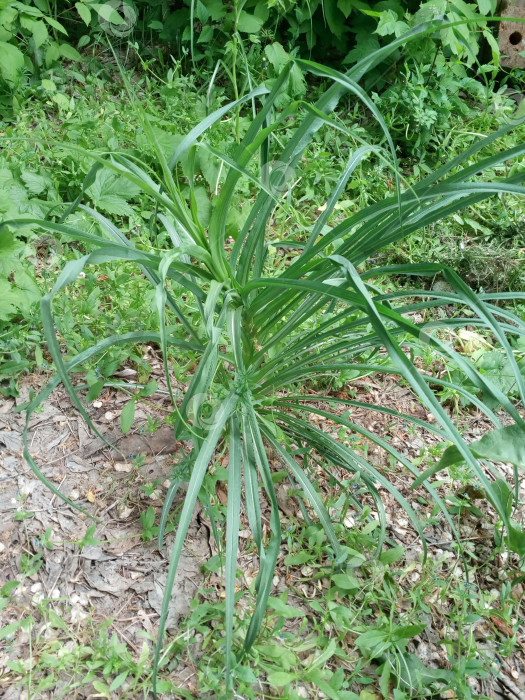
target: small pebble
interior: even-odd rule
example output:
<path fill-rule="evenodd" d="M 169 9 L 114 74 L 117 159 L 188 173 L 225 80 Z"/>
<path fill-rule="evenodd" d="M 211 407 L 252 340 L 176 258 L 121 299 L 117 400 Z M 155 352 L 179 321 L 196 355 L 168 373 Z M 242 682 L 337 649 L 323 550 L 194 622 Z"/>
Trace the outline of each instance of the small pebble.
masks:
<path fill-rule="evenodd" d="M 103 404 L 102 401 L 98 400 L 94 401 L 93 400 L 92 406 L 95 408 L 101 408 Z"/>
<path fill-rule="evenodd" d="M 118 514 L 121 519 L 127 519 L 131 514 L 133 509 L 132 508 L 123 506 L 121 509 L 117 508 L 117 510 Z"/>
<path fill-rule="evenodd" d="M 107 411 L 104 415 L 104 416 L 107 421 L 111 421 L 115 418 L 115 414 L 113 412 L 109 411 Z"/>
<path fill-rule="evenodd" d="M 88 617 L 88 613 L 80 608 L 81 607 L 73 607 L 71 611 L 71 622 L 74 623 L 80 622 L 82 621 Z"/>
<path fill-rule="evenodd" d="M 125 462 L 115 462 L 114 467 L 115 471 L 120 472 L 125 472 L 127 473 L 131 471 L 133 467 L 131 463 Z"/>

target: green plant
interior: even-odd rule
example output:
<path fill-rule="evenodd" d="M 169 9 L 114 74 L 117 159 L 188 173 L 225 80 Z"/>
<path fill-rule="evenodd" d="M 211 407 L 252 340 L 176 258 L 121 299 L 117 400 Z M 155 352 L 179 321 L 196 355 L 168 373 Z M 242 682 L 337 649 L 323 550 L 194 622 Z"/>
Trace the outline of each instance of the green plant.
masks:
<path fill-rule="evenodd" d="M 50 4 L 47 0 L 25 0 L 25 2 L 9 0 L 1 0 L 0 5 L 0 104 L 4 110 L 12 108 L 16 112 L 19 107 L 17 92 L 21 84 L 25 82 L 25 74 L 37 80 L 43 77 L 42 72 L 51 67 L 62 58 L 79 62 L 80 56 L 77 50 L 65 40 L 68 34 L 66 29 L 52 14 Z M 41 84 L 44 89 L 53 82 L 44 77 Z"/>
<path fill-rule="evenodd" d="M 95 164 L 87 185 L 101 165 L 138 187 L 156 203 L 158 226 L 164 228 L 173 246 L 161 254 L 139 249 L 107 218 L 88 206 L 80 205 L 101 227 L 102 236 L 59 222 L 29 220 L 50 232 L 75 238 L 94 250 L 66 264 L 54 287 L 41 301 L 44 332 L 59 375 L 27 406 L 29 416 L 61 380 L 84 419 L 90 421 L 69 375 L 74 368 L 112 346 L 140 342 L 157 342 L 163 350 L 167 384 L 174 404 L 176 436 L 192 441 L 191 474 L 172 552 L 155 661 L 156 674 L 172 587 L 186 533 L 210 462 L 219 445 L 228 453 L 228 493 L 225 567 L 226 687 L 232 686 L 236 665 L 252 647 L 262 626 L 281 540 L 281 525 L 269 456 L 277 461 L 318 518 L 326 537 L 326 547 L 342 574 L 353 554 L 342 545 L 316 487 L 314 466 L 329 473 L 332 464 L 358 476 L 372 498 L 379 521 L 366 514 L 378 534 L 379 553 L 387 537 L 380 488 L 396 498 L 424 542 L 423 528 L 408 499 L 360 451 L 320 430 L 308 417 L 314 414 L 376 444 L 424 485 L 454 532 L 454 525 L 436 490 L 411 462 L 388 443 L 340 414 L 339 408 L 349 409 L 360 402 L 326 396 L 320 409 L 318 398 L 300 394 L 300 382 L 335 371 L 384 372 L 400 375 L 441 426 L 390 411 L 397 419 L 413 422 L 455 444 L 453 460 L 463 459 L 479 480 L 498 514 L 509 548 L 525 556 L 525 535 L 511 516 L 517 497 L 501 479 L 493 483 L 476 456 L 516 462 L 516 456 L 501 448 L 506 445 L 499 420 L 486 403 L 458 386 L 495 424 L 488 451 L 471 451 L 429 386 L 441 381 L 419 372 L 409 353 L 423 341 L 438 355 L 451 358 L 479 390 L 498 401 L 512 419 L 516 451 L 524 449 L 525 423 L 513 404 L 495 383 L 421 324 L 411 321 L 407 313 L 445 303 L 468 307 L 472 314 L 453 323 L 485 328 L 501 346 L 514 376 L 519 396 L 525 400 L 524 381 L 506 336 L 525 333 L 524 320 L 491 302 L 508 298 L 506 294 L 476 295 L 452 271 L 437 264 L 395 266 L 358 272 L 358 268 L 382 247 L 495 193 L 523 194 L 524 170 L 492 182 L 473 182 L 474 175 L 525 152 L 523 144 L 472 163 L 478 153 L 512 128 L 512 123 L 483 139 L 409 189 L 402 190 L 393 144 L 380 114 L 358 83 L 366 72 L 411 40 L 436 30 L 433 23 L 415 29 L 356 64 L 346 75 L 305 60 L 296 62 L 302 69 L 335 83 L 314 105 L 302 105 L 302 120 L 280 154 L 275 153 L 279 129 L 299 105 L 293 104 L 270 121 L 272 110 L 294 66 L 288 63 L 269 91 L 264 85 L 210 115 L 180 142 L 168 161 L 144 113 L 143 124 L 163 175 L 160 180 L 137 158 L 115 153 L 107 159 L 93 153 Z M 388 156 L 380 149 L 367 144 L 353 151 L 323 210 L 311 227 L 306 242 L 289 237 L 283 243 L 272 239 L 270 222 L 275 206 L 287 206 L 283 194 L 311 136 L 325 124 L 344 131 L 329 115 L 343 94 L 349 92 L 364 103 L 384 130 L 390 147 L 398 193 L 329 227 L 331 214 L 351 175 L 368 152 L 385 161 Z M 64 363 L 54 329 L 52 303 L 59 292 L 73 283 L 86 266 L 118 259 L 136 263 L 153 286 L 161 332 L 139 331 L 109 337 Z M 198 140 L 213 123 L 245 102 L 262 97 L 262 106 L 232 155 L 212 152 L 229 171 L 219 194 L 212 199 L 207 229 L 203 226 L 193 175 L 187 188 L 172 175 L 185 154 L 190 165 L 197 150 L 211 148 Z M 235 636 L 233 626 L 238 539 L 242 493 L 260 563 L 253 613 L 243 641 Z M 235 187 L 242 177 L 258 184 L 260 192 L 236 241 L 226 246 L 226 225 Z M 386 293 L 378 292 L 371 279 L 383 274 L 444 276 L 454 292 L 405 290 Z M 177 404 L 171 385 L 167 346 L 192 349 L 201 357 L 181 404 Z M 290 265 L 274 275 L 265 266 L 268 242 L 298 250 Z M 167 494 L 157 538 L 161 546 L 167 520 L 179 482 Z M 259 480 L 271 510 L 269 535 L 261 527 Z M 63 496 L 38 468 L 26 448 L 25 455 L 34 471 L 56 495 Z M 171 290 L 180 287 L 195 301 L 181 308 Z M 165 324 L 176 319 L 189 340 L 181 340 Z M 247 166 L 259 154 L 259 176 Z M 3 228 L 27 224 L 27 220 L 4 221 Z M 500 451 L 489 452 L 496 442 Z M 434 326 L 448 325 L 447 318 Z"/>

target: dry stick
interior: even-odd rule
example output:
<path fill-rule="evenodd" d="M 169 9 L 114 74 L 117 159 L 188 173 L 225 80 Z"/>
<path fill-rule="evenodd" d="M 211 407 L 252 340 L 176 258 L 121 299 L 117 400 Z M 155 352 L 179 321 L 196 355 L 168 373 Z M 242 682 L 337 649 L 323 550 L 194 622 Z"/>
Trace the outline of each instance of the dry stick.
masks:
<path fill-rule="evenodd" d="M 111 626 L 115 629 L 116 633 L 122 637 L 124 641 L 132 647 L 136 653 L 139 653 L 139 650 L 131 640 L 120 630 L 115 626 L 115 622 L 114 624 L 113 622 Z"/>
<path fill-rule="evenodd" d="M 56 497 L 56 493 L 55 495 L 54 493 L 49 503 L 50 508 L 51 507 Z M 66 475 L 64 475 L 58 487 L 59 490 L 66 478 Z"/>

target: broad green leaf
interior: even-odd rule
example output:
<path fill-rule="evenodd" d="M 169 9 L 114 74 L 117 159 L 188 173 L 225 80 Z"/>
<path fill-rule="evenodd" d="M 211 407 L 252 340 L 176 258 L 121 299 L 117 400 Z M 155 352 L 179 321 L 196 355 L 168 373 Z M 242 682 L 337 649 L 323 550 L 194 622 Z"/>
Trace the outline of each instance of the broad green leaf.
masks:
<path fill-rule="evenodd" d="M 31 29 L 33 38 L 35 44 L 35 48 L 38 49 L 47 41 L 49 37 L 48 32 L 46 25 L 43 21 L 39 20 L 34 22 Z"/>
<path fill-rule="evenodd" d="M 341 589 L 346 590 L 356 590 L 362 587 L 362 583 L 354 577 L 348 574 L 334 574 L 331 579 L 334 585 Z"/>
<path fill-rule="evenodd" d="M 76 2 L 75 5 L 79 15 L 86 25 L 89 26 L 91 19 L 91 14 L 90 10 L 88 6 L 82 2 Z"/>
<path fill-rule="evenodd" d="M 410 639 L 416 636 L 426 629 L 427 625 L 423 623 L 419 624 L 400 626 L 395 628 L 392 633 L 391 636 L 394 641 L 405 639 Z"/>
<path fill-rule="evenodd" d="M 268 597 L 268 607 L 273 610 L 278 614 L 286 619 L 291 619 L 304 616 L 304 611 L 294 607 L 286 604 L 280 598 Z"/>
<path fill-rule="evenodd" d="M 337 6 L 341 11 L 346 19 L 351 13 L 353 9 L 357 9 L 357 6 L 355 0 L 337 0 Z"/>
<path fill-rule="evenodd" d="M 133 399 L 126 404 L 122 410 L 121 415 L 121 428 L 123 433 L 127 433 L 130 429 L 133 424 L 135 416 L 135 400 Z"/>
<path fill-rule="evenodd" d="M 47 22 L 55 29 L 63 34 L 67 35 L 67 32 L 63 25 L 56 20 L 52 17 L 45 13 L 44 17 Z"/>
<path fill-rule="evenodd" d="M 152 380 L 142 388 L 139 392 L 139 396 L 146 397 L 148 397 L 155 393 L 158 389 L 158 384 L 156 380 Z"/>
<path fill-rule="evenodd" d="M 312 560 L 313 556 L 312 554 L 306 551 L 302 551 L 295 554 L 289 554 L 285 557 L 284 562 L 286 566 L 295 566 L 300 565 Z"/>
<path fill-rule="evenodd" d="M 104 387 L 104 380 L 100 379 L 91 385 L 87 394 L 86 397 L 87 402 L 91 402 L 95 400 L 100 394 Z"/>
<path fill-rule="evenodd" d="M 110 692 L 113 692 L 122 686 L 124 683 L 129 674 L 129 672 L 127 671 L 123 671 L 115 677 L 110 686 L 109 689 Z"/>
<path fill-rule="evenodd" d="M 469 448 L 477 457 L 487 459 L 496 462 L 507 462 L 525 469 L 525 432 L 519 425 L 512 425 L 489 432 L 480 439 L 469 444 Z M 450 446 L 444 453 L 441 459 L 436 466 L 431 469 L 433 474 L 444 468 L 465 461 L 455 446 Z M 423 475 L 416 481 L 419 483 L 428 476 Z"/>
<path fill-rule="evenodd" d="M 264 22 L 258 17 L 243 10 L 240 11 L 237 21 L 237 30 L 244 33 L 257 34 L 260 30 Z"/>
<path fill-rule="evenodd" d="M 509 525 L 507 528 L 508 540 L 508 544 L 511 551 L 516 552 L 521 558 L 525 557 L 525 534 L 522 525 L 511 520 Z"/>
<path fill-rule="evenodd" d="M 0 41 L 0 75 L 5 81 L 13 86 L 17 86 L 21 72 L 24 68 L 24 55 L 18 48 L 4 41 Z"/>
<path fill-rule="evenodd" d="M 391 644 L 389 637 L 389 631 L 385 629 L 372 629 L 359 635 L 355 641 L 355 645 L 366 654 L 369 655 L 379 656 L 384 649 L 388 648 Z"/>
<path fill-rule="evenodd" d="M 273 42 L 266 45 L 264 49 L 265 54 L 273 68 L 279 74 L 290 60 L 290 56 L 279 42 Z"/>
<path fill-rule="evenodd" d="M 117 10 L 109 3 L 104 4 L 93 4 L 92 6 L 103 20 L 104 20 L 118 26 L 124 22 L 124 20 Z"/>
<path fill-rule="evenodd" d="M 405 550 L 400 544 L 387 550 L 385 550 L 380 554 L 379 559 L 383 564 L 388 565 L 396 562 L 403 558 Z"/>
<path fill-rule="evenodd" d="M 502 479 L 496 479 L 492 485 L 492 490 L 489 496 L 490 499 L 499 512 L 506 513 L 508 517 L 511 515 L 513 502 L 513 496 L 511 490 L 506 482 Z"/>
<path fill-rule="evenodd" d="M 73 61 L 80 62 L 82 58 L 78 51 L 71 45 L 66 43 L 61 43 L 59 49 L 60 55 L 65 58 Z"/>
<path fill-rule="evenodd" d="M 276 688 L 288 685 L 299 677 L 296 673 L 291 672 L 279 671 L 275 671 L 268 673 L 267 678 L 270 685 Z"/>

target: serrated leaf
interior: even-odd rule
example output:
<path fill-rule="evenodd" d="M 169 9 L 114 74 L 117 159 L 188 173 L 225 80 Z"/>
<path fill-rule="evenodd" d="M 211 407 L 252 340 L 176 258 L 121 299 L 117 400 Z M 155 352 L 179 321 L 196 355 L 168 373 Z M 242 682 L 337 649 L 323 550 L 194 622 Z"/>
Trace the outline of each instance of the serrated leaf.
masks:
<path fill-rule="evenodd" d="M 51 180 L 47 177 L 31 171 L 24 170 L 21 174 L 21 178 L 24 182 L 28 190 L 33 194 L 39 195 L 52 185 Z M 44 83 L 51 83 L 53 88 L 46 88 L 48 89 L 56 89 L 55 85 L 52 81 L 42 80 L 42 86 L 45 87 Z"/>
<path fill-rule="evenodd" d="M 41 296 L 39 289 L 24 270 L 17 270 L 13 283 L 5 279 L 0 279 L 0 320 L 6 320 L 18 314 L 23 316 L 27 315 L 30 311 L 32 304 L 37 302 Z M 16 281 L 21 280 L 22 283 L 19 287 Z"/>
<path fill-rule="evenodd" d="M 131 205 L 127 203 L 125 199 L 117 195 L 110 194 L 100 196 L 95 204 L 96 208 L 110 215 L 132 217 L 135 213 L 135 211 Z"/>
<path fill-rule="evenodd" d="M 168 159 L 172 155 L 183 139 L 183 136 L 179 134 L 169 132 L 153 124 L 151 127 L 154 137 L 164 156 Z M 147 152 L 153 152 L 152 144 L 149 137 L 146 133 L 142 132 L 137 134 L 136 140 L 138 148 Z"/>
<path fill-rule="evenodd" d="M 508 359 L 504 353 L 496 351 L 484 352 L 477 363 L 477 367 L 481 370 L 484 375 L 489 377 L 492 383 L 504 393 L 508 393 L 512 388 L 516 382 L 512 368 Z"/>
<path fill-rule="evenodd" d="M 88 194 L 97 208 L 107 213 L 118 216 L 127 216 L 131 217 L 134 213 L 133 209 L 127 202 L 127 200 L 137 196 L 141 190 L 137 185 L 131 182 L 126 178 L 115 175 L 111 171 L 104 169 L 97 172 L 94 183 L 87 190 Z"/>
<path fill-rule="evenodd" d="M 61 629 L 66 632 L 69 632 L 68 627 L 64 620 L 50 607 L 47 611 L 47 614 L 50 626 L 57 629 Z"/>
<path fill-rule="evenodd" d="M 0 595 L 5 596 L 7 596 L 21 584 L 18 580 L 10 580 L 12 581 L 7 581 L 2 587 L 0 591 Z"/>
<path fill-rule="evenodd" d="M 135 413 L 135 400 L 133 399 L 127 403 L 122 410 L 121 415 L 121 428 L 123 433 L 127 433 L 130 429 L 134 421 Z"/>
<path fill-rule="evenodd" d="M 268 60 L 276 72 L 279 73 L 290 60 L 290 56 L 279 42 L 274 42 L 265 46 L 264 52 Z"/>
<path fill-rule="evenodd" d="M 13 622 L 3 627 L 0 631 L 0 639 L 4 639 L 12 636 L 14 632 L 18 630 L 20 626 L 20 622 Z"/>

